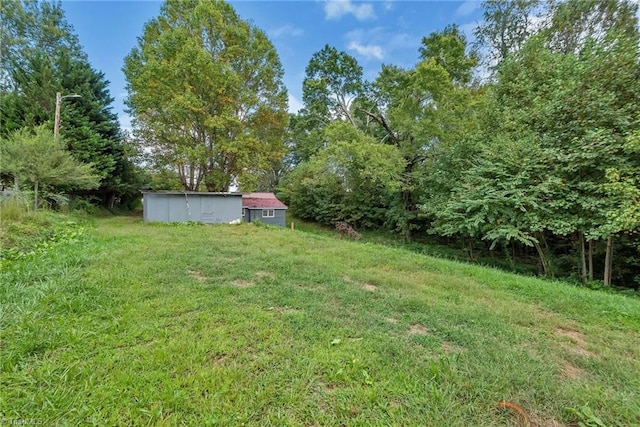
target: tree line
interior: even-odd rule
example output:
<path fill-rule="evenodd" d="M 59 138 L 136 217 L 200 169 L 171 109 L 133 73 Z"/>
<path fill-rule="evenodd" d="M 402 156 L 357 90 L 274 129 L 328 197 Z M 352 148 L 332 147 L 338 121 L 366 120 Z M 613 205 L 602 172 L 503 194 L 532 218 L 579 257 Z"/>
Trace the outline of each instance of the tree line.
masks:
<path fill-rule="evenodd" d="M 141 188 L 195 191 L 276 190 L 297 217 L 331 225 L 343 221 L 358 229 L 384 229 L 400 234 L 407 243 L 431 237 L 464 247 L 472 259 L 478 251 L 491 251 L 514 262 L 534 258 L 541 274 L 637 288 L 640 283 L 640 110 L 637 4 L 627 0 L 543 2 L 536 0 L 487 0 L 482 5 L 484 21 L 476 27 L 474 44 L 454 24 L 422 38 L 414 67 L 383 66 L 373 81 L 364 80 L 362 68 L 354 57 L 328 45 L 311 56 L 303 84 L 303 110 L 288 115 L 282 65 L 265 32 L 243 19 L 225 1 L 169 0 L 162 5 L 159 16 L 149 21 L 123 65 L 134 132 L 127 136 L 120 130 L 103 74 L 91 67 L 58 3 L 2 2 L 0 101 L 3 111 L 0 130 L 5 153 L 28 153 L 26 141 L 46 143 L 49 150 L 61 150 L 86 169 L 75 179 L 56 179 L 47 168 L 38 176 L 25 173 L 25 156 L 2 162 L 1 177 L 55 193 L 59 191 L 109 206 L 138 197 Z M 59 141 L 49 135 L 56 92 L 81 94 L 81 98 L 66 100 Z"/>
<path fill-rule="evenodd" d="M 0 3 L 0 71 L 0 136 L 2 140 L 2 159 L 0 171 L 5 181 L 12 178 L 17 189 L 23 184 L 33 188 L 36 196 L 36 209 L 38 189 L 52 204 L 69 196 L 86 200 L 108 207 L 135 195 L 138 189 L 133 164 L 129 161 L 126 144 L 116 116 L 111 110 L 112 99 L 104 74 L 92 67 L 71 27 L 66 21 L 60 4 L 45 2 L 22 2 L 18 0 L 7 0 Z M 60 115 L 60 134 L 58 140 L 53 139 L 54 115 L 57 93 L 79 95 L 72 99 L 66 99 Z"/>
<path fill-rule="evenodd" d="M 353 57 L 328 45 L 311 57 L 303 87 L 304 108 L 289 121 L 289 174 L 279 183 L 280 193 L 297 216 L 327 224 L 342 220 L 360 228 L 386 228 L 401 233 L 407 242 L 427 236 L 439 236 L 473 250 L 492 250 L 512 260 L 535 256 L 541 273 L 546 276 L 572 276 L 585 283 L 601 280 L 603 284 L 637 287 L 640 282 L 640 209 L 638 124 L 640 103 L 637 4 L 626 1 L 572 1 L 544 3 L 533 0 L 507 1 L 493 0 L 482 3 L 484 22 L 475 29 L 476 43 L 470 45 L 455 24 L 422 39 L 417 65 L 408 69 L 385 64 L 373 82 L 364 81 L 361 68 Z"/>

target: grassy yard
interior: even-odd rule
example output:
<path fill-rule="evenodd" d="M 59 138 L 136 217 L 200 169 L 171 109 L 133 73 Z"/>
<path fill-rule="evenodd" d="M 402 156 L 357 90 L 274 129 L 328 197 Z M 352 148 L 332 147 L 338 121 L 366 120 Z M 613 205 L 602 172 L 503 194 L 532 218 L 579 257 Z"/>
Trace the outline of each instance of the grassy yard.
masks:
<path fill-rule="evenodd" d="M 501 400 L 517 405 L 533 425 L 640 425 L 640 300 L 428 257 L 398 249 L 336 239 L 322 235 L 243 224 L 238 226 L 151 225 L 134 218 L 97 219 L 95 228 L 40 253 L 5 264 L 1 274 L 0 425 L 28 421 L 49 425 L 268 425 L 491 426 L 526 425 L 517 410 L 499 407 Z"/>

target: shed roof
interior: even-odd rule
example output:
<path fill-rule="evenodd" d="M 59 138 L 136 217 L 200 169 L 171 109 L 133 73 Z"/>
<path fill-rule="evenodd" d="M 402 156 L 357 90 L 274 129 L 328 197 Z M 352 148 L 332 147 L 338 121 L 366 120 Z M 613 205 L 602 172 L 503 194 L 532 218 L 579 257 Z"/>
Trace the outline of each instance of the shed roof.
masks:
<path fill-rule="evenodd" d="M 242 207 L 246 208 L 267 209 L 265 208 L 274 209 L 287 209 L 287 206 L 277 199 L 273 193 L 251 193 L 242 195 Z"/>

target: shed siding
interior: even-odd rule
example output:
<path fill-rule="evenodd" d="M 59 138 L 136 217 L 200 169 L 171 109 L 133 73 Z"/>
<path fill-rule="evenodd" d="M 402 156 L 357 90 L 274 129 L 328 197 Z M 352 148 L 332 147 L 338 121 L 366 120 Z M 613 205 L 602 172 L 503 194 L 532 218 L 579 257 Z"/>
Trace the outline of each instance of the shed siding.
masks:
<path fill-rule="evenodd" d="M 274 217 L 262 218 L 262 209 L 245 208 L 245 216 L 244 220 L 247 222 L 251 222 L 257 220 L 263 223 L 285 227 L 286 225 L 286 209 L 274 209 Z"/>
<path fill-rule="evenodd" d="M 218 195 L 190 193 L 186 195 L 180 194 L 145 193 L 143 201 L 144 215 L 144 221 L 169 222 L 177 222 L 196 221 L 206 223 L 227 223 L 241 218 L 242 200 L 240 195 Z"/>

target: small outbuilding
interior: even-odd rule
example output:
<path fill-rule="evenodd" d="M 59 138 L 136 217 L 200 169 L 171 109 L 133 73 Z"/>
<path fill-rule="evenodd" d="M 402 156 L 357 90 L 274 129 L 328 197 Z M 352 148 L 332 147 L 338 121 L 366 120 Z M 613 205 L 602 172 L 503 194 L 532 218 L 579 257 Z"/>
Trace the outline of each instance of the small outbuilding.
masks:
<path fill-rule="evenodd" d="M 263 223 L 285 227 L 286 225 L 285 218 L 287 206 L 275 197 L 274 193 L 250 193 L 242 195 L 242 217 L 245 222 L 251 222 L 257 220 Z"/>
<path fill-rule="evenodd" d="M 194 192 L 168 191 L 158 191 L 156 192 L 143 192 L 143 218 L 145 222 L 182 222 L 193 221 L 205 223 L 228 223 L 240 220 L 242 209 L 242 193 Z"/>

